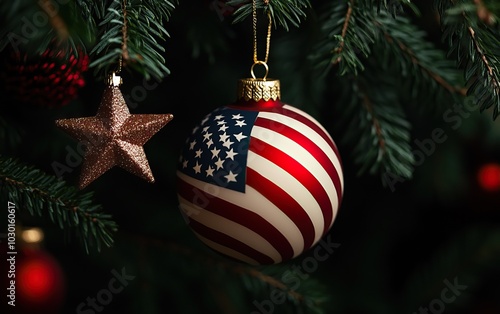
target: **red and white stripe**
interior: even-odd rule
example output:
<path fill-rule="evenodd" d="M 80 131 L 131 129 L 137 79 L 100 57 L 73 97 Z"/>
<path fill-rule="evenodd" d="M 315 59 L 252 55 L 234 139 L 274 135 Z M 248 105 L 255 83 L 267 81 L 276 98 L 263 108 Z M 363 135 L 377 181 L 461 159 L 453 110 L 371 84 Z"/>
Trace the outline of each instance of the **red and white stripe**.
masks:
<path fill-rule="evenodd" d="M 303 111 L 285 104 L 279 112 L 273 111 L 260 111 L 252 129 L 247 162 L 247 176 L 245 193 L 235 191 L 197 180 L 178 171 L 178 194 L 181 210 L 188 216 L 190 226 L 199 238 L 212 249 L 232 258 L 252 264 L 272 264 L 291 259 L 312 247 L 332 226 L 343 195 L 343 178 L 341 160 L 335 143 L 325 129 L 313 118 Z"/>

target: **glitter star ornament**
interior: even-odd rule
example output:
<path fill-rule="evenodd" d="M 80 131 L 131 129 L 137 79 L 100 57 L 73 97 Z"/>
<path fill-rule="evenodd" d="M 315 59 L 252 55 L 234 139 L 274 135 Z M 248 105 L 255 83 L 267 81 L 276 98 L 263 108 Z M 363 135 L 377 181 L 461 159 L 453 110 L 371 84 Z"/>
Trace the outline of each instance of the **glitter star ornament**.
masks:
<path fill-rule="evenodd" d="M 64 131 L 85 145 L 86 149 L 78 186 L 81 190 L 114 166 L 118 166 L 152 183 L 155 181 L 144 151 L 143 146 L 147 141 L 169 122 L 173 119 L 173 114 L 130 114 L 124 98 L 119 88 L 122 79 L 113 73 L 105 90 L 96 116 L 90 117 L 63 119 L 56 120 L 56 125 Z"/>

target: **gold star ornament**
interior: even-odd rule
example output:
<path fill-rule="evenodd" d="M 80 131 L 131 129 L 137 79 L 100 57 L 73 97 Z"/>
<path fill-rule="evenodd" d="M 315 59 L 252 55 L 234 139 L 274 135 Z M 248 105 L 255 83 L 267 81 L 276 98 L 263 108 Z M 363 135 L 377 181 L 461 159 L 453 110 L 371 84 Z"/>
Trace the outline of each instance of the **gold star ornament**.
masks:
<path fill-rule="evenodd" d="M 143 145 L 164 126 L 173 119 L 173 114 L 130 114 L 124 98 L 119 88 L 122 79 L 114 74 L 104 92 L 96 116 L 90 117 L 63 119 L 56 120 L 56 125 L 71 136 L 82 143 L 86 148 L 78 187 L 82 189 L 113 167 L 118 166 L 152 183 L 155 181 L 144 151 Z"/>

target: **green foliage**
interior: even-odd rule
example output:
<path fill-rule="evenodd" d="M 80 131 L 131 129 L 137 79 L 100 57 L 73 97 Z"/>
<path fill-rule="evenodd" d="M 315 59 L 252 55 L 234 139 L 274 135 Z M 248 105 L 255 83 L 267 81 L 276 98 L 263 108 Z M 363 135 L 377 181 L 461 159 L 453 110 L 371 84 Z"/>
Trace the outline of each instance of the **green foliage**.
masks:
<path fill-rule="evenodd" d="M 315 46 L 310 58 L 315 67 L 325 74 L 332 70 L 332 67 L 338 64 L 338 71 L 339 75 L 344 75 L 348 73 L 358 74 L 359 71 L 363 71 L 364 67 L 362 59 L 368 57 L 371 52 L 371 47 L 374 42 L 376 34 L 372 23 L 373 17 L 371 10 L 364 10 L 371 5 L 367 1 L 338 1 L 332 2 L 325 7 L 324 13 L 320 15 L 321 27 L 321 38 Z"/>
<path fill-rule="evenodd" d="M 99 42 L 93 47 L 91 54 L 94 59 L 90 65 L 95 68 L 95 73 L 108 74 L 112 71 L 118 71 L 121 61 L 124 67 L 129 67 L 143 75 L 145 79 L 155 78 L 160 79 L 169 74 L 169 70 L 165 64 L 165 60 L 162 54 L 165 50 L 160 42 L 166 39 L 169 35 L 163 25 L 170 17 L 174 4 L 169 1 L 163 1 L 159 2 L 151 0 L 145 1 L 128 1 L 125 8 L 120 0 L 113 0 L 108 6 L 105 14 L 99 24 L 100 34 Z"/>
<path fill-rule="evenodd" d="M 436 48 L 434 44 L 426 40 L 427 34 L 414 25 L 408 18 L 402 16 L 392 17 L 386 13 L 382 12 L 374 16 L 373 24 L 377 32 L 377 40 L 373 48 L 374 54 L 382 67 L 381 72 L 389 72 L 400 79 L 401 84 L 399 92 L 402 98 L 412 99 L 423 105 L 428 113 L 441 112 L 454 103 L 460 103 L 466 94 L 460 74 L 452 60 L 448 59 L 444 51 Z"/>
<path fill-rule="evenodd" d="M 340 101 L 343 105 L 341 116 L 343 123 L 338 126 L 345 131 L 345 135 L 342 139 L 344 145 L 354 145 L 352 152 L 355 163 L 359 166 L 358 175 L 367 173 L 380 176 L 383 184 L 387 183 L 386 175 L 390 174 L 405 179 L 412 178 L 414 157 L 411 151 L 410 140 L 410 124 L 407 119 L 397 94 L 397 88 L 391 80 L 364 73 L 345 82 L 339 91 L 340 95 Z"/>
<path fill-rule="evenodd" d="M 2 26 L 0 29 L 0 51 L 7 48 L 16 53 L 21 52 L 29 57 L 37 55 L 40 55 L 48 49 L 59 49 L 65 53 L 65 57 L 69 58 L 73 52 L 85 50 L 86 46 L 90 44 L 94 38 L 94 25 L 85 21 L 79 12 L 74 2 L 70 1 L 59 4 L 49 0 L 39 1 L 20 0 L 14 3 L 6 2 L 0 3 L 0 15 L 2 18 Z"/>
<path fill-rule="evenodd" d="M 493 121 L 500 115 L 500 37 L 498 27 L 494 25 L 496 17 L 492 14 L 492 20 L 480 16 L 476 7 L 471 7 L 470 3 L 460 0 L 455 1 L 439 0 L 436 5 L 441 17 L 441 21 L 443 29 L 443 40 L 449 45 L 449 54 L 454 56 L 457 61 L 458 66 L 464 70 L 464 75 L 468 88 L 468 94 L 473 96 L 481 111 L 493 107 Z"/>
<path fill-rule="evenodd" d="M 305 272 L 301 265 L 303 258 L 312 258 L 312 256 L 295 259 L 286 263 L 264 266 L 254 266 L 232 261 L 209 250 L 198 242 L 186 243 L 186 239 L 194 239 L 192 234 L 187 234 L 179 240 L 168 240 L 141 235 L 135 232 L 126 233 L 122 232 L 117 233 L 117 241 L 112 255 L 100 257 L 107 263 L 114 264 L 129 260 L 130 256 L 148 261 L 146 265 L 130 264 L 125 267 L 133 274 L 140 274 L 145 284 L 155 288 L 150 290 L 139 289 L 132 294 L 141 295 L 141 299 L 148 299 L 148 291 L 169 291 L 178 308 L 182 308 L 177 312 L 188 313 L 251 313 L 260 309 L 256 306 L 261 304 L 266 308 L 273 306 L 273 313 L 296 313 L 327 314 L 328 292 L 324 284 L 314 277 L 314 274 Z M 165 280 L 152 270 L 162 268 L 170 280 Z M 203 292 L 192 290 L 194 285 L 200 287 Z M 161 313 L 157 310 L 151 310 L 147 313 Z M 154 307 L 154 302 L 146 307 Z M 198 299 L 196 303 L 192 302 L 193 298 Z M 283 302 L 275 303 L 276 298 Z M 185 293 L 191 289 L 192 293 Z M 116 259 L 113 263 L 110 258 Z"/>
<path fill-rule="evenodd" d="M 368 1 L 344 1 L 331 3 L 320 17 L 322 37 L 309 57 L 314 66 L 323 73 L 323 79 L 332 84 L 342 84 L 340 104 L 347 105 L 342 114 L 347 130 L 343 143 L 354 145 L 353 156 L 360 169 L 358 174 L 367 173 L 382 175 L 382 183 L 387 183 L 385 176 L 389 174 L 405 180 L 412 177 L 414 159 L 411 151 L 410 122 L 406 119 L 404 103 L 424 103 L 428 112 L 437 112 L 454 101 L 461 102 L 466 91 L 461 88 L 462 82 L 454 63 L 448 59 L 445 53 L 426 40 L 426 33 L 415 26 L 407 17 L 391 15 L 384 10 L 379 11 Z M 331 71 L 336 75 L 328 75 Z"/>
<path fill-rule="evenodd" d="M 264 10 L 264 12 L 270 12 L 273 23 L 275 27 L 279 26 L 283 27 L 286 31 L 289 31 L 289 23 L 295 27 L 299 26 L 303 19 L 306 19 L 307 15 L 305 10 L 311 7 L 309 0 L 277 0 L 269 1 L 268 5 L 265 4 L 263 0 L 256 0 L 256 6 L 257 10 Z M 244 0 L 231 0 L 226 3 L 239 8 L 234 13 L 234 23 L 240 22 L 252 16 L 252 10 L 253 6 L 252 1 Z"/>
<path fill-rule="evenodd" d="M 377 6 L 377 11 L 379 14 L 382 8 L 388 12 L 388 13 L 394 17 L 395 17 L 403 13 L 404 13 L 404 8 L 405 6 L 409 8 L 414 14 L 418 15 L 420 14 L 419 10 L 416 5 L 415 5 L 410 1 L 412 0 L 376 0 Z"/>
<path fill-rule="evenodd" d="M 80 239 L 83 243 L 87 252 L 89 252 L 89 247 L 95 246 L 99 252 L 102 246 L 113 246 L 113 235 L 118 227 L 109 214 L 104 213 L 100 205 L 92 204 L 93 193 L 82 193 L 72 186 L 68 186 L 65 182 L 52 175 L 48 175 L 33 167 L 25 165 L 18 161 L 10 158 L 0 157 L 0 195 L 17 204 L 21 208 L 26 208 L 31 215 L 47 216 L 62 229 L 68 229 L 75 228 Z"/>

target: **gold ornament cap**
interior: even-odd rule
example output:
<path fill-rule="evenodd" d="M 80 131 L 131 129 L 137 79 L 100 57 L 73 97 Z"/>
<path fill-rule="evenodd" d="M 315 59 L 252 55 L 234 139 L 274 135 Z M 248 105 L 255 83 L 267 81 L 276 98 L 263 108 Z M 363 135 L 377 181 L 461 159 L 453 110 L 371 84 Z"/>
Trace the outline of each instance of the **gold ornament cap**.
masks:
<path fill-rule="evenodd" d="M 239 79 L 238 84 L 238 89 L 237 94 L 238 100 L 243 99 L 247 101 L 251 100 L 258 101 L 262 100 L 269 101 L 270 99 L 275 100 L 279 99 L 281 97 L 280 92 L 280 81 L 275 79 L 267 79 L 269 69 L 265 61 L 256 61 L 252 66 L 250 71 L 252 78 Z M 265 68 L 265 74 L 263 78 L 256 78 L 254 73 L 254 69 L 255 65 L 263 65 Z"/>
<path fill-rule="evenodd" d="M 279 99 L 281 97 L 280 92 L 280 81 L 275 79 L 248 78 L 238 80 L 238 93 L 237 91 L 238 100 L 243 99 L 247 101 L 250 100 L 258 101 L 262 99 L 266 101 Z"/>

